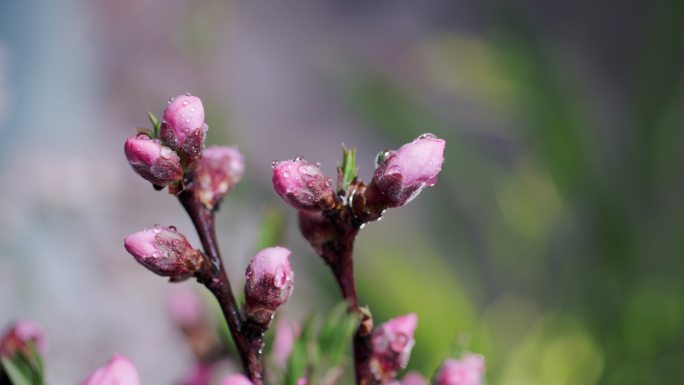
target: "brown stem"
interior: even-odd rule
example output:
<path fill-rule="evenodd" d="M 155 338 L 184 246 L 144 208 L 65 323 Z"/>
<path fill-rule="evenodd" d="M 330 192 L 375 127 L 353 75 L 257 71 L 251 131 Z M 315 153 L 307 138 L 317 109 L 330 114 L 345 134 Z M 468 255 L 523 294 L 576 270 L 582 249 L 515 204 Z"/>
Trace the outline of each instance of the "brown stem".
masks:
<path fill-rule="evenodd" d="M 263 345 L 263 332 L 259 335 L 252 333 L 247 334 L 243 333 L 243 319 L 239 311 L 219 250 L 215 232 L 214 212 L 198 201 L 190 190 L 184 190 L 178 194 L 178 198 L 190 217 L 196 229 L 205 253 L 205 261 L 204 268 L 196 274 L 198 281 L 205 285 L 218 300 L 239 354 L 246 374 L 255 385 L 263 385 L 263 370 L 260 358 Z"/>
<path fill-rule="evenodd" d="M 343 210 L 327 211 L 325 215 L 334 227 L 337 237 L 324 248 L 323 257 L 331 268 L 344 298 L 348 304 L 348 312 L 359 314 L 360 324 L 353 338 L 353 345 L 356 385 L 369 385 L 373 378 L 369 365 L 372 352 L 370 341 L 370 334 L 372 330 L 372 319 L 369 312 L 360 308 L 354 278 L 353 255 L 354 242 L 360 228 L 358 224 L 354 223 L 353 218 L 348 211 Z"/>

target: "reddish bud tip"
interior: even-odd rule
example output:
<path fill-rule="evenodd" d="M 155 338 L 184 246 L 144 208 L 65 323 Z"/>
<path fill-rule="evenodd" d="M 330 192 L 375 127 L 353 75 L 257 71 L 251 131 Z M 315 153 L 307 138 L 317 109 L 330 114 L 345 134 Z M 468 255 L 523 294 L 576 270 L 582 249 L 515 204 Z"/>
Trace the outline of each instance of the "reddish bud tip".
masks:
<path fill-rule="evenodd" d="M 195 172 L 193 189 L 197 198 L 208 208 L 212 208 L 219 204 L 223 197 L 234 188 L 236 184 L 240 181 L 244 171 L 244 159 L 242 155 L 236 147 L 226 147 L 214 146 L 202 150 L 202 157 L 198 164 Z"/>
<path fill-rule="evenodd" d="M 374 330 L 371 338 L 372 348 L 372 356 L 370 362 L 371 370 L 378 381 L 386 381 L 395 378 L 398 371 L 405 368 L 408 362 L 412 348 L 415 343 L 413 335 L 417 326 L 417 316 L 414 314 L 410 314 L 392 319 L 380 326 Z"/>
<path fill-rule="evenodd" d="M 223 380 L 221 381 L 221 385 L 253 385 L 253 383 L 245 376 L 241 374 L 234 374 L 227 377 Z"/>
<path fill-rule="evenodd" d="M 29 342 L 32 343 L 40 354 L 45 354 L 46 343 L 44 333 L 42 329 L 36 322 L 29 320 L 21 320 L 14 323 L 6 332 L 0 341 L 0 356 L 13 356 L 17 353 L 30 355 Z"/>
<path fill-rule="evenodd" d="M 470 353 L 466 353 L 459 359 L 446 359 L 436 374 L 435 385 L 481 385 L 483 381 L 483 377 L 485 368 L 484 357 L 480 355 Z"/>
<path fill-rule="evenodd" d="M 302 158 L 295 158 L 297 159 L 278 162 L 274 162 L 272 180 L 274 189 L 278 195 L 282 197 L 285 201 L 296 209 L 320 211 L 329 209 L 333 207 L 335 203 L 334 194 L 330 178 L 324 175 L 321 171 L 318 165 L 310 163 Z"/>
<path fill-rule="evenodd" d="M 201 101 L 198 97 L 185 94 L 171 98 L 168 105 L 164 111 L 163 115 L 160 135 L 162 139 L 169 147 L 182 153 L 186 158 L 193 159 L 198 158 L 204 145 L 205 136 L 208 127 L 204 122 L 204 109 Z"/>
<path fill-rule="evenodd" d="M 287 301 L 291 295 L 293 288 L 293 279 L 294 275 L 289 262 L 291 251 L 283 247 L 276 246 L 264 249 L 255 255 L 247 269 L 245 290 L 246 298 L 246 313 L 256 318 L 261 322 L 266 321 L 259 313 L 265 312 L 271 315 L 276 309 Z"/>
<path fill-rule="evenodd" d="M 163 227 L 156 224 L 153 228 L 144 230 L 128 236 L 124 242 L 125 249 L 141 264 L 156 274 L 178 280 L 189 278 L 201 267 L 201 254 L 193 248 L 184 236 L 176 231 L 175 227 Z"/>
<path fill-rule="evenodd" d="M 406 204 L 416 197 L 425 186 L 433 186 L 436 182 L 444 160 L 443 155 L 445 147 L 445 141 L 431 134 L 423 134 L 413 141 L 404 145 L 394 152 L 390 152 L 377 168 L 371 182 L 366 191 L 368 205 L 384 208 L 401 206 Z"/>
<path fill-rule="evenodd" d="M 180 159 L 174 151 L 167 147 L 162 145 L 159 140 L 150 138 L 143 134 L 126 139 L 124 150 L 129 163 L 134 170 L 145 179 L 158 186 L 165 186 L 181 180 L 183 174 Z"/>
<path fill-rule="evenodd" d="M 132 363 L 124 356 L 116 352 L 108 363 L 94 371 L 83 383 L 83 385 L 110 385 L 114 384 L 121 385 L 139 385 L 140 383 L 138 372 Z"/>

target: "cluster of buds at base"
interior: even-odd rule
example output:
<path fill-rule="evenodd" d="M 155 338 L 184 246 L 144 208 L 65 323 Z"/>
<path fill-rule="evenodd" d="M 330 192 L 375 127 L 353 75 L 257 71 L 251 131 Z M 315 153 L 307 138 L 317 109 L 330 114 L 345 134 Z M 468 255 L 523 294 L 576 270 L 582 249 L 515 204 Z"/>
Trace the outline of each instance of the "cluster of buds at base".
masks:
<path fill-rule="evenodd" d="M 141 264 L 156 274 L 164 277 L 168 277 L 173 281 L 180 281 L 190 277 L 200 270 L 203 259 L 202 254 L 191 246 L 184 235 L 179 233 L 174 226 L 164 227 L 156 224 L 154 227 L 133 234 L 124 239 L 124 248 Z"/>
<path fill-rule="evenodd" d="M 482 385 L 483 379 L 485 368 L 484 356 L 478 354 L 466 353 L 459 359 L 448 359 L 442 364 L 435 377 L 435 385 Z"/>
<path fill-rule="evenodd" d="M 194 181 L 191 187 L 196 197 L 206 208 L 211 209 L 216 208 L 226 194 L 232 190 L 241 179 L 244 172 L 244 159 L 240 151 L 235 147 L 221 146 L 212 146 L 203 150 L 201 159 L 197 163 L 194 174 Z"/>
<path fill-rule="evenodd" d="M 14 323 L 6 332 L 0 340 L 0 356 L 7 357 L 13 357 L 18 354 L 22 354 L 29 357 L 32 353 L 29 345 L 32 344 L 39 354 L 44 354 L 46 346 L 45 337 L 41 328 L 36 322 L 28 320 L 22 320 Z"/>
<path fill-rule="evenodd" d="M 382 383 L 395 378 L 398 372 L 406 367 L 410 356 L 411 351 L 415 343 L 413 336 L 417 325 L 417 316 L 414 314 L 408 314 L 390 320 L 376 328 L 371 336 L 372 354 L 370 361 L 370 368 L 372 373 L 376 380 Z"/>
<path fill-rule="evenodd" d="M 124 356 L 116 352 L 107 364 L 95 370 L 89 377 L 85 379 L 82 385 L 140 385 L 140 381 L 138 373 L 134 365 Z"/>
<path fill-rule="evenodd" d="M 413 141 L 402 146 L 398 150 L 384 152 L 379 155 L 378 164 L 372 180 L 365 190 L 364 199 L 370 210 L 379 211 L 394 207 L 402 206 L 410 202 L 427 186 L 433 186 L 437 181 L 437 176 L 441 170 L 444 159 L 443 154 L 445 147 L 445 141 L 432 134 L 423 134 Z"/>
<path fill-rule="evenodd" d="M 273 317 L 274 312 L 289 299 L 292 293 L 294 282 L 294 274 L 290 265 L 289 258 L 291 251 L 283 247 L 278 246 L 265 249 L 257 253 L 252 260 L 246 271 L 245 298 L 245 314 L 247 319 L 259 325 L 263 328 L 267 327 Z"/>
<path fill-rule="evenodd" d="M 134 171 L 160 189 L 166 186 L 181 182 L 183 173 L 180 159 L 176 153 L 168 147 L 164 146 L 158 139 L 152 139 L 143 133 L 126 140 L 124 148 L 126 156 L 130 165 Z"/>
<path fill-rule="evenodd" d="M 208 128 L 204 121 L 204 109 L 201 101 L 198 97 L 187 94 L 184 94 L 170 99 L 168 104 L 164 111 L 162 119 L 160 134 L 161 139 L 171 148 L 176 151 L 185 159 L 190 162 L 200 157 Z"/>

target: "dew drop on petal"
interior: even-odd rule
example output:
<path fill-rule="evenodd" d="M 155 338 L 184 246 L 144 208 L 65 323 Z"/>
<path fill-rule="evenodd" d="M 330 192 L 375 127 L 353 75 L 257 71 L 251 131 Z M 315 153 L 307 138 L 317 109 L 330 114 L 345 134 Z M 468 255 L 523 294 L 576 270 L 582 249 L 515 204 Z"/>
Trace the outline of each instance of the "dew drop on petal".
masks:
<path fill-rule="evenodd" d="M 153 252 L 150 256 L 153 258 L 159 258 L 163 255 L 158 251 L 154 251 L 156 252 Z"/>
<path fill-rule="evenodd" d="M 289 178 L 290 174 L 288 171 L 284 171 L 282 174 L 283 178 Z"/>
<path fill-rule="evenodd" d="M 185 95 L 187 96 L 191 96 L 193 95 L 189 92 L 185 92 Z"/>
<path fill-rule="evenodd" d="M 150 138 L 149 136 L 143 133 L 141 133 L 136 136 L 136 139 L 143 140 L 149 140 Z"/>
<path fill-rule="evenodd" d="M 175 226 L 171 225 L 172 226 L 168 226 L 167 229 L 171 232 L 177 232 L 177 228 Z"/>
<path fill-rule="evenodd" d="M 428 139 L 436 139 L 438 138 L 435 134 L 431 133 L 424 133 L 419 136 L 418 136 L 417 140 Z"/>

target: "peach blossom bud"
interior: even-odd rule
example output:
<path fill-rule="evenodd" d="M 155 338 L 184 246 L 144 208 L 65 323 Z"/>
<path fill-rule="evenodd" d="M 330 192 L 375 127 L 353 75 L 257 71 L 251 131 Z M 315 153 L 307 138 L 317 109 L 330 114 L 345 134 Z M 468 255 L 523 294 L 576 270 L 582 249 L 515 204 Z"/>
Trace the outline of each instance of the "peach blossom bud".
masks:
<path fill-rule="evenodd" d="M 181 280 L 191 277 L 200 267 L 202 258 L 200 253 L 191 246 L 185 237 L 172 226 L 166 227 L 156 225 L 152 228 L 143 230 L 127 237 L 124 242 L 125 249 L 141 264 L 156 274 L 176 280 Z"/>
<path fill-rule="evenodd" d="M 108 363 L 94 371 L 83 383 L 83 385 L 139 385 L 140 383 L 138 372 L 132 363 L 127 358 L 117 352 Z"/>
<path fill-rule="evenodd" d="M 417 324 L 417 316 L 414 314 L 408 314 L 390 320 L 380 326 L 374 330 L 371 338 L 372 350 L 372 356 L 370 362 L 371 371 L 378 381 L 384 382 L 395 378 L 398 371 L 406 367 L 412 348 L 415 343 L 413 337 Z"/>
<path fill-rule="evenodd" d="M 366 202 L 372 207 L 386 208 L 402 206 L 408 203 L 413 199 L 427 186 L 433 186 L 437 181 L 437 176 L 441 170 L 444 159 L 443 154 L 446 142 L 432 134 L 423 134 L 413 141 L 402 146 L 396 151 L 390 151 L 383 155 L 375 172 L 373 178 L 366 191 Z"/>
<path fill-rule="evenodd" d="M 272 181 L 274 189 L 279 196 L 294 208 L 302 210 L 312 210 L 317 211 L 331 209 L 335 203 L 334 192 L 331 183 L 331 179 L 322 173 L 319 165 L 310 163 L 303 158 L 299 157 L 292 160 L 274 162 L 273 167 L 273 174 Z"/>
<path fill-rule="evenodd" d="M 281 319 L 276 323 L 275 338 L 273 343 L 273 347 L 271 355 L 275 364 L 281 367 L 285 367 L 292 351 L 296 340 L 300 332 L 300 329 L 297 323 L 291 320 Z"/>
<path fill-rule="evenodd" d="M 168 146 L 182 154 L 187 158 L 194 159 L 198 157 L 203 147 L 207 129 L 208 129 L 204 121 L 204 109 L 200 98 L 187 94 L 171 98 L 163 114 L 160 134 L 161 138 Z"/>
<path fill-rule="evenodd" d="M 183 173 L 179 157 L 174 151 L 167 147 L 162 145 L 160 141 L 156 139 L 151 139 L 146 135 L 140 134 L 126 140 L 124 150 L 130 166 L 142 177 L 157 186 L 166 186 L 181 180 Z"/>
<path fill-rule="evenodd" d="M 411 371 L 405 375 L 401 381 L 401 385 L 428 385 L 428 381 L 420 373 L 413 371 Z"/>
<path fill-rule="evenodd" d="M 31 342 L 40 354 L 44 354 L 46 346 L 45 337 L 41 327 L 36 322 L 29 320 L 21 320 L 14 323 L 6 332 L 0 341 L 0 355 L 5 356 L 12 356 L 19 352 L 26 354 L 31 354 L 27 343 Z"/>
<path fill-rule="evenodd" d="M 291 251 L 283 247 L 277 246 L 264 249 L 256 254 L 247 269 L 245 290 L 246 300 L 246 314 L 262 323 L 268 323 L 274 311 L 288 300 L 292 293 L 294 275 L 289 262 Z"/>
<path fill-rule="evenodd" d="M 207 208 L 211 209 L 218 205 L 226 194 L 232 190 L 241 179 L 244 172 L 244 159 L 242 155 L 236 147 L 229 147 L 213 146 L 203 150 L 201 159 L 198 163 L 195 171 L 194 182 L 192 188 L 196 196 Z"/>
<path fill-rule="evenodd" d="M 466 353 L 459 359 L 446 359 L 437 373 L 435 380 L 436 385 L 481 385 L 483 381 L 484 370 L 484 357 L 480 355 L 470 353 Z"/>

